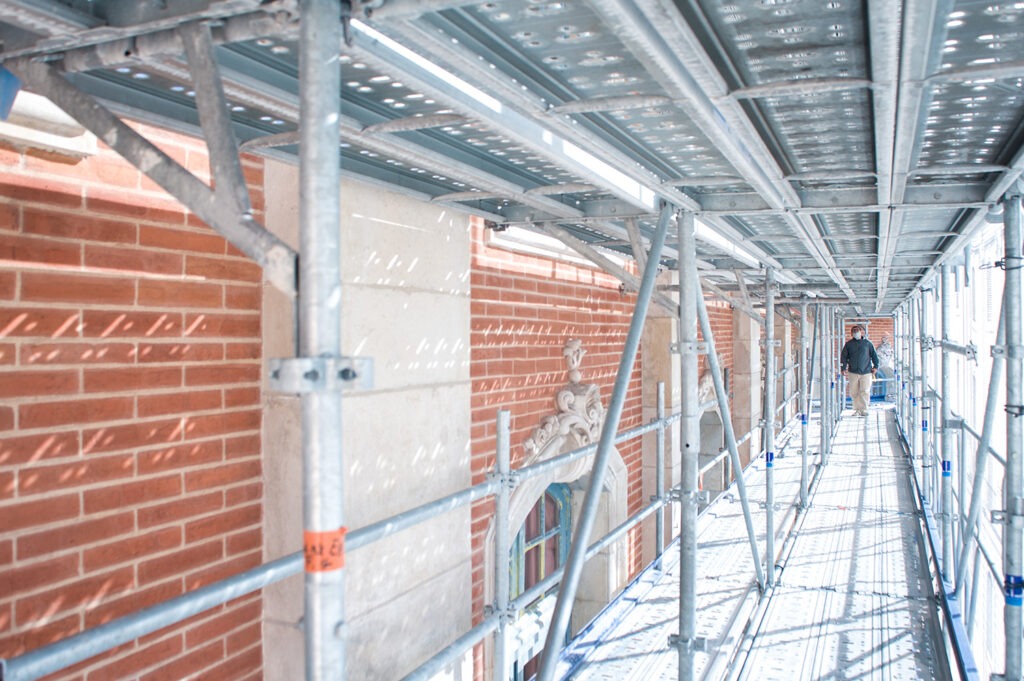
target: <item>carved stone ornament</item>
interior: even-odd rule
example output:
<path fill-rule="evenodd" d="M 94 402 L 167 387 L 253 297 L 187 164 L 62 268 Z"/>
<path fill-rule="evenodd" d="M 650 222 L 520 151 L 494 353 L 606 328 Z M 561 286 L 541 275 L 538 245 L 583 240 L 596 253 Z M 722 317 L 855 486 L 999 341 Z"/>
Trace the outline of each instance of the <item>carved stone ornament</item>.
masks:
<path fill-rule="evenodd" d="M 578 448 L 596 442 L 599 438 L 606 414 L 597 385 L 581 383 L 580 365 L 585 352 L 579 339 L 572 339 L 567 342 L 563 352 L 566 359 L 569 383 L 555 395 L 556 412 L 543 418 L 540 424 L 524 442 L 527 455 L 526 465 L 555 456 L 562 452 Z"/>

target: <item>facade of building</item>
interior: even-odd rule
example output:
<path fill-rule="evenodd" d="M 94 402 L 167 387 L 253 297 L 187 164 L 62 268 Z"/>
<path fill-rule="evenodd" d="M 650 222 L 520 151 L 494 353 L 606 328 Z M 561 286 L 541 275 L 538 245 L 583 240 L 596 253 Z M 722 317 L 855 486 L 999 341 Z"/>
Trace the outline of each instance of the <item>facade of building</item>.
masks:
<path fill-rule="evenodd" d="M 258 268 L 102 144 L 85 154 L 9 141 L 0 146 L 0 566 L 9 587 L 0 592 L 0 657 L 8 658 L 301 549 L 301 418 L 296 397 L 274 393 L 267 385 L 266 361 L 295 354 L 292 303 L 264 281 Z M 461 213 L 363 183 L 345 180 L 342 191 L 343 352 L 375 359 L 373 389 L 344 395 L 345 510 L 350 528 L 361 527 L 486 479 L 494 464 L 496 410 L 511 411 L 513 467 L 575 448 L 599 431 L 632 313 L 634 297 L 612 276 L 545 246 L 522 246 Z M 399 679 L 480 619 L 494 594 L 493 503 L 485 500 L 351 553 L 347 560 L 350 669 L 358 678 Z M 296 577 L 75 666 L 58 678 L 293 678 L 301 661 L 302 582 Z M 588 471 L 561 470 L 514 497 L 513 588 L 525 588 L 563 560 Z M 760 417 L 761 326 L 743 313 L 708 299 L 718 352 L 729 375 L 736 432 L 756 428 Z M 669 352 L 677 323 L 666 310 L 652 308 L 618 429 L 635 427 L 654 418 L 658 382 L 663 383 L 668 411 L 679 407 L 678 358 Z M 603 553 L 586 571 L 572 621 L 578 630 L 655 557 L 654 524 L 650 520 Z M 619 445 L 606 486 L 597 532 L 609 530 L 645 505 L 654 493 L 653 436 Z M 294 246 L 298 221 L 298 170 L 281 162 L 248 157 L 244 164 L 258 219 Z M 169 154 L 200 175 L 208 172 L 204 144 L 184 135 L 147 128 Z M 543 429 L 585 402 L 597 411 L 579 411 L 589 430 L 555 440 Z M 454 672 L 457 678 L 490 678 L 489 651 L 483 645 Z M 721 423 L 714 406 L 705 411 L 707 461 L 721 449 Z M 524 614 L 522 645 L 513 662 L 522 671 L 536 650 Z M 669 432 L 666 481 L 678 482 L 675 433 Z M 797 334 L 780 318 L 786 356 L 778 365 L 790 366 Z M 705 475 L 706 489 L 722 489 L 724 464 Z M 745 459 L 757 458 L 757 435 L 746 446 Z"/>

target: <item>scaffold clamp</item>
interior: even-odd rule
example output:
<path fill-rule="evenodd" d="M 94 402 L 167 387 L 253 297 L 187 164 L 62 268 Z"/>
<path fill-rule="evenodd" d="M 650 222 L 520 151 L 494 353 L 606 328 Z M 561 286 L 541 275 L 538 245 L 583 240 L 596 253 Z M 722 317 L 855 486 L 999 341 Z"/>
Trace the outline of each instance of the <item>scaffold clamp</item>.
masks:
<path fill-rule="evenodd" d="M 675 634 L 669 635 L 669 646 L 684 652 L 708 652 L 708 643 L 706 638 L 698 637 L 691 639 L 683 639 Z"/>
<path fill-rule="evenodd" d="M 685 492 L 677 487 L 669 491 L 667 495 L 668 499 L 673 502 L 687 502 L 695 504 L 706 504 L 710 502 L 709 492 L 705 490 L 695 490 Z"/>
<path fill-rule="evenodd" d="M 513 492 L 520 482 L 520 474 L 514 470 L 506 475 L 501 475 L 497 470 L 493 470 L 487 474 L 487 479 L 489 480 L 498 482 L 501 486 Z"/>
<path fill-rule="evenodd" d="M 1006 359 L 1019 359 L 1024 358 L 1024 345 L 1000 345 L 999 344 L 991 346 L 991 353 L 992 357 L 998 357 Z"/>
<path fill-rule="evenodd" d="M 991 513 L 991 521 L 995 524 L 1009 525 L 1016 528 L 1020 528 L 1024 527 L 1024 498 L 1018 497 L 1014 497 L 1008 501 L 1006 510 L 993 510 Z"/>
<path fill-rule="evenodd" d="M 271 389 L 277 392 L 296 394 L 337 391 L 360 391 L 373 389 L 373 359 L 366 357 L 342 357 L 307 357 L 270 359 L 268 363 L 269 377 L 268 382 Z"/>
<path fill-rule="evenodd" d="M 670 344 L 670 352 L 674 354 L 689 355 L 697 354 L 698 355 L 708 353 L 708 344 L 705 342 L 690 342 L 684 343 L 674 342 Z"/>

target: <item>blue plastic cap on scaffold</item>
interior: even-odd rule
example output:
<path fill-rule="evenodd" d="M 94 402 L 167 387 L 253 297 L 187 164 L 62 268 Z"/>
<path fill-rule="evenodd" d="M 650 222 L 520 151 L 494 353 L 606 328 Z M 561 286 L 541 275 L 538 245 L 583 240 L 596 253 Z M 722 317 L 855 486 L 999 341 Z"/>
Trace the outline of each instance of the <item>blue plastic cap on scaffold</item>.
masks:
<path fill-rule="evenodd" d="M 0 65 L 0 120 L 6 120 L 9 115 L 14 103 L 14 101 L 21 87 L 21 81 L 15 75 L 5 68 Z"/>

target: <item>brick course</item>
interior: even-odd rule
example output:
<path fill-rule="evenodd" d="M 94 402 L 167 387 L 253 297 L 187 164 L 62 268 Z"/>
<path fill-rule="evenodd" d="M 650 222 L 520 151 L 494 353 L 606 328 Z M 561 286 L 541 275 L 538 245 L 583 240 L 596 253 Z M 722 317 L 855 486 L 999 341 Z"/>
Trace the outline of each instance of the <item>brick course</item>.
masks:
<path fill-rule="evenodd" d="M 261 372 L 261 270 L 108 149 L 80 161 L 0 147 L 0 481 L 0 562 L 8 588 L 0 589 L 0 657 L 9 658 L 259 564 L 262 555 Z M 87 661 L 48 679 L 186 678 L 244 679 L 261 674 L 261 598 L 254 594 Z M 160 146 L 198 173 L 208 173 L 205 145 L 197 140 L 139 125 Z M 257 211 L 262 210 L 262 162 L 244 160 Z"/>

